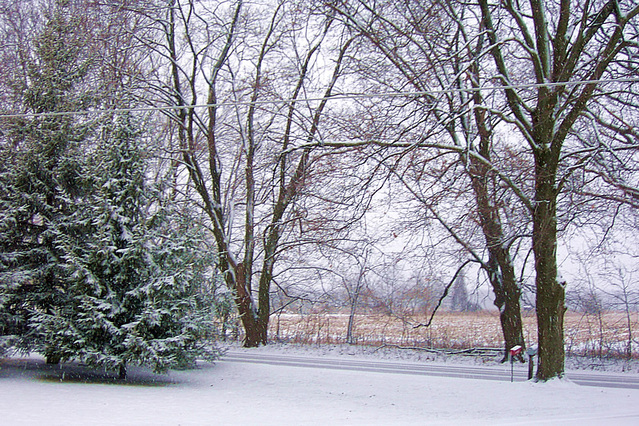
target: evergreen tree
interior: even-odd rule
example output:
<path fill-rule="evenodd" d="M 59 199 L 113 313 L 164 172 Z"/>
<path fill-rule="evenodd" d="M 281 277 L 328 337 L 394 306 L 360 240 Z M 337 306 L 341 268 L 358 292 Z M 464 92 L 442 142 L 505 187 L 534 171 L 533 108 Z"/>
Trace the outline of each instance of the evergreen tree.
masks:
<path fill-rule="evenodd" d="M 84 176 L 94 177 L 95 192 L 85 200 L 83 207 L 73 215 L 56 240 L 64 253 L 63 268 L 70 280 L 67 288 L 68 304 L 64 310 L 37 314 L 34 319 L 39 335 L 46 336 L 47 344 L 57 348 L 63 359 L 80 359 L 90 365 L 119 369 L 121 378 L 125 376 L 127 364 L 149 365 L 158 373 L 173 367 L 185 367 L 193 364 L 196 357 L 214 358 L 219 354 L 212 341 L 216 336 L 216 326 L 214 322 L 215 292 L 202 290 L 213 287 L 206 275 L 212 273 L 201 246 L 204 242 L 196 225 L 187 229 L 172 220 L 174 215 L 170 209 L 155 202 L 153 189 L 145 184 L 145 156 L 138 146 L 139 136 L 130 117 L 117 117 L 104 131 L 105 139 Z"/>
<path fill-rule="evenodd" d="M 465 312 L 470 310 L 471 306 L 465 281 L 465 275 L 461 272 L 453 285 L 452 292 L 452 296 L 451 307 L 453 311 L 461 312 Z"/>
<path fill-rule="evenodd" d="M 212 250 L 201 250 L 205 241 L 199 227 L 182 221 L 170 204 L 160 202 L 159 193 L 146 184 L 145 170 L 148 162 L 139 145 L 143 139 L 129 116 L 101 119 L 105 123 L 101 128 L 77 115 L 49 114 L 86 109 L 91 103 L 92 91 L 88 84 L 91 60 L 85 37 L 64 0 L 60 0 L 36 41 L 34 57 L 29 66 L 29 84 L 24 89 L 24 106 L 34 117 L 3 122 L 0 138 L 0 350 L 11 348 L 44 354 L 50 363 L 78 358 L 92 365 L 119 369 L 124 377 L 127 364 L 145 364 L 159 371 L 193 364 L 196 357 L 213 358 L 219 353 L 211 341 L 215 336 L 218 301 L 229 297 L 217 293 L 218 283 L 212 273 L 212 259 L 203 257 Z"/>
<path fill-rule="evenodd" d="M 24 89 L 24 108 L 35 114 L 34 118 L 17 120 L 4 124 L 5 139 L 0 148 L 0 277 L 0 332 L 5 342 L 24 350 L 36 349 L 46 354 L 48 361 L 55 362 L 58 358 L 55 347 L 44 346 L 30 323 L 31 315 L 36 312 L 53 312 L 67 305 L 66 278 L 58 263 L 62 255 L 53 238 L 67 216 L 74 212 L 77 197 L 82 193 L 79 177 L 79 147 L 89 127 L 77 122 L 75 117 L 49 114 L 76 110 L 87 104 L 88 97 L 80 87 L 90 67 L 80 32 L 64 3 L 60 2 L 35 42 L 35 56 L 28 65 L 29 83 Z"/>

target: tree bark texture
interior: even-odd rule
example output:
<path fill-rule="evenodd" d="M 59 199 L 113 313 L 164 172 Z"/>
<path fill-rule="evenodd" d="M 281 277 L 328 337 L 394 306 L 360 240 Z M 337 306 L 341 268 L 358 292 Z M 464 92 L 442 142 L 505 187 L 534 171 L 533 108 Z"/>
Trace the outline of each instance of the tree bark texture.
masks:
<path fill-rule="evenodd" d="M 501 326 L 504 339 L 504 355 L 502 362 L 507 361 L 510 349 L 515 346 L 526 347 L 524 338 L 520 304 L 521 290 L 517 281 L 508 243 L 505 238 L 499 210 L 495 197 L 491 195 L 491 175 L 490 166 L 492 139 L 492 133 L 484 110 L 476 107 L 473 115 L 477 126 L 479 138 L 479 146 L 478 153 L 486 162 L 474 156 L 469 156 L 468 172 L 470 176 L 481 226 L 485 239 L 489 258 L 486 268 L 495 297 L 494 305 L 499 309 Z M 473 86 L 479 88 L 480 71 L 476 62 L 470 69 L 474 75 Z M 479 107 L 483 102 L 480 91 L 476 91 L 473 95 L 473 102 Z M 519 359 L 523 362 L 523 355 L 519 355 Z"/>
<path fill-rule="evenodd" d="M 517 283 L 513 264 L 504 237 L 499 213 L 494 201 L 489 197 L 488 186 L 488 166 L 472 157 L 469 169 L 482 229 L 486 242 L 489 260 L 486 266 L 488 276 L 495 295 L 494 305 L 499 309 L 501 326 L 504 339 L 504 357 L 501 362 L 507 361 L 510 348 L 519 345 L 525 348 L 521 315 L 520 302 L 521 290 Z"/>
<path fill-rule="evenodd" d="M 548 150 L 541 150 L 536 152 L 535 158 L 536 174 L 535 206 L 533 214 L 533 251 L 535 258 L 536 282 L 536 305 L 538 326 L 539 362 L 536 378 L 543 381 L 556 377 L 562 377 L 564 373 L 564 332 L 563 327 L 565 310 L 565 283 L 558 282 L 556 253 L 557 247 L 557 217 L 556 206 L 557 192 L 555 187 L 556 161 Z"/>
<path fill-rule="evenodd" d="M 255 312 L 254 305 L 250 292 L 246 285 L 246 273 L 244 264 L 241 263 L 236 266 L 234 279 L 232 274 L 227 275 L 227 280 L 228 286 L 234 290 L 235 296 L 235 301 L 245 334 L 243 345 L 245 347 L 256 347 L 267 344 L 267 336 L 268 318 L 264 321 L 260 319 L 259 315 Z"/>

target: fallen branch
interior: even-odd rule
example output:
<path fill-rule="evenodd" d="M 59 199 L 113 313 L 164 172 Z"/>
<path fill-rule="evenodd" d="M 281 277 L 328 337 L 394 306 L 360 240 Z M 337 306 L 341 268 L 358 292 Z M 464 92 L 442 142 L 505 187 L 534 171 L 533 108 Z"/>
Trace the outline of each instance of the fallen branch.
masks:
<path fill-rule="evenodd" d="M 403 346 L 392 344 L 385 344 L 376 348 L 374 351 L 375 352 L 381 349 L 390 348 L 405 350 L 415 350 L 432 353 L 450 355 L 454 355 L 458 354 L 465 355 L 488 355 L 503 354 L 503 348 L 481 348 L 481 347 L 465 349 L 436 349 L 413 346 Z"/>

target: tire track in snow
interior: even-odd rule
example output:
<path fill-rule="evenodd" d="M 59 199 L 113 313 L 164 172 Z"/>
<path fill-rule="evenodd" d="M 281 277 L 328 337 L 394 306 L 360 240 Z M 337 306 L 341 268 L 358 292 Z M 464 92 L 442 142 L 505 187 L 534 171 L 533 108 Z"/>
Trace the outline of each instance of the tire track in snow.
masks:
<path fill-rule="evenodd" d="M 504 381 L 511 381 L 510 367 L 506 364 L 502 367 L 486 367 L 467 365 L 449 365 L 372 360 L 332 358 L 276 354 L 252 353 L 230 350 L 220 360 L 227 362 L 239 362 L 310 368 L 319 368 L 339 370 L 360 371 L 384 373 L 421 375 L 457 378 Z M 639 389 L 639 376 L 635 374 L 620 374 L 577 372 L 567 372 L 566 376 L 573 382 L 580 385 L 601 387 Z M 514 372 L 514 380 L 519 382 L 527 380 L 527 371 L 517 367 Z"/>

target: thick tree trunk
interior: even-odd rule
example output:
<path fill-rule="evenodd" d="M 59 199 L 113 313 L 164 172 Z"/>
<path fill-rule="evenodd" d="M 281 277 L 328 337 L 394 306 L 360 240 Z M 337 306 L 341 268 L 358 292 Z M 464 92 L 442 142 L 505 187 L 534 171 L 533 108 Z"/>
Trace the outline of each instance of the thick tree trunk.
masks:
<path fill-rule="evenodd" d="M 235 269 L 235 280 L 232 285 L 235 290 L 235 302 L 245 332 L 245 336 L 243 344 L 244 347 L 256 347 L 267 344 L 267 335 L 268 321 L 261 321 L 254 309 L 254 304 L 251 297 L 246 287 L 246 283 L 244 266 L 241 262 Z"/>
<path fill-rule="evenodd" d="M 257 347 L 261 345 L 266 345 L 267 341 L 267 329 L 268 325 L 254 318 L 249 320 L 252 314 L 240 313 L 245 334 L 245 337 L 243 342 L 243 346 L 248 348 Z"/>
<path fill-rule="evenodd" d="M 258 292 L 258 316 L 259 330 L 261 334 L 261 340 L 263 344 L 267 344 L 268 338 L 268 326 L 270 319 L 271 310 L 270 305 L 270 288 L 273 277 L 273 270 L 275 262 L 275 254 L 279 239 L 279 232 L 272 227 L 264 252 L 264 259 L 262 271 L 260 278 Z M 272 225 L 276 227 L 278 225 Z"/>
<path fill-rule="evenodd" d="M 564 337 L 563 330 L 565 307 L 565 282 L 558 283 L 556 253 L 557 243 L 556 190 L 555 185 L 556 167 L 552 155 L 549 150 L 540 150 L 535 153 L 536 169 L 536 191 L 535 208 L 533 214 L 533 250 L 535 258 L 536 282 L 536 305 L 538 325 L 539 363 L 536 378 L 543 381 L 556 377 L 562 377 L 564 373 Z"/>
<path fill-rule="evenodd" d="M 489 177 L 489 170 L 486 164 L 473 157 L 471 157 L 469 171 L 481 225 L 486 242 L 489 258 L 487 273 L 495 295 L 494 305 L 499 309 L 502 331 L 504 339 L 504 363 L 508 358 L 509 350 L 516 345 L 526 348 L 524 340 L 520 306 L 520 300 L 521 290 L 518 286 L 509 250 L 504 239 L 503 230 L 498 209 L 494 200 L 490 198 L 488 181 Z M 482 134 L 481 154 L 489 160 L 488 143 L 488 134 Z M 519 360 L 523 361 L 524 357 L 520 356 Z M 483 120 L 476 120 L 481 124 Z M 486 132 L 485 127 L 480 126 Z"/>
<path fill-rule="evenodd" d="M 523 329 L 520 306 L 520 299 L 521 291 L 515 280 L 512 264 L 510 264 L 505 267 L 494 268 L 490 278 L 495 296 L 494 304 L 499 309 L 501 326 L 504 339 L 504 356 L 501 361 L 505 363 L 508 359 L 510 349 L 518 345 L 525 349 L 526 345 L 523 335 Z M 517 359 L 523 362 L 523 357 L 521 354 Z"/>
<path fill-rule="evenodd" d="M 239 314 L 245 334 L 243 346 L 248 348 L 253 347 L 257 347 L 261 345 L 265 345 L 267 342 L 266 337 L 268 324 L 265 324 L 257 318 L 252 308 L 243 303 L 238 303 L 237 305 Z"/>

